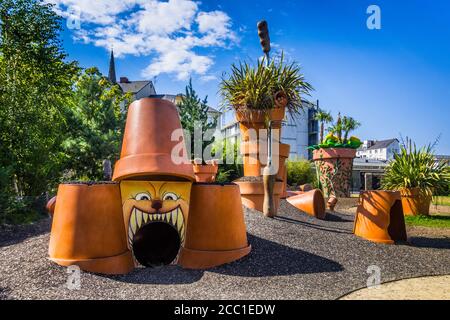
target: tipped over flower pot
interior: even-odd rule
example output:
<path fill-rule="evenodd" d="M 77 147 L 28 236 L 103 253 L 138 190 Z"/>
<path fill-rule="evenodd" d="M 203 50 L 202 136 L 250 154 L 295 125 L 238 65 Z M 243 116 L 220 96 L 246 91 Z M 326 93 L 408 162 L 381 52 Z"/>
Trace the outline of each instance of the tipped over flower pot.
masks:
<path fill-rule="evenodd" d="M 178 263 L 185 268 L 194 269 L 201 269 L 210 268 L 237 260 L 245 256 L 250 252 L 251 248 L 247 241 L 247 235 L 238 186 L 234 184 L 193 184 L 191 193 L 190 212 L 186 233 L 186 241 L 181 251 Z"/>
<path fill-rule="evenodd" d="M 125 229 L 122 212 L 120 189 L 117 183 L 75 183 L 61 184 L 58 189 L 51 231 L 49 250 L 49 256 L 51 260 L 62 266 L 78 265 L 83 270 L 91 272 L 107 274 L 124 274 L 129 272 L 134 268 L 134 264 L 131 252 L 127 249 Z"/>

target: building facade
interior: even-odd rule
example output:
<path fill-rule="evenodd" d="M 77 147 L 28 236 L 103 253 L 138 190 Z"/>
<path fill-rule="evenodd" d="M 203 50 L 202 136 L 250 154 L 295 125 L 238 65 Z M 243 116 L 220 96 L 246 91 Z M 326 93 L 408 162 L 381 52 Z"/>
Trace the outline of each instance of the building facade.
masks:
<path fill-rule="evenodd" d="M 364 159 L 384 161 L 388 161 L 394 159 L 395 154 L 399 153 L 400 149 L 399 143 L 398 139 L 390 139 L 386 140 L 378 141 L 369 140 L 365 140 L 363 144 L 357 151 L 356 157 Z"/>
<path fill-rule="evenodd" d="M 307 101 L 303 101 L 303 110 L 298 114 L 292 116 L 287 114 L 282 124 L 281 141 L 291 146 L 290 153 L 290 159 L 297 158 L 311 159 L 312 155 L 307 146 L 313 145 L 318 143 L 318 123 L 315 119 L 315 115 L 318 109 L 318 105 Z M 227 110 L 220 115 L 220 129 L 222 137 L 235 143 L 240 141 L 240 135 L 239 124 L 236 120 L 234 110 Z"/>

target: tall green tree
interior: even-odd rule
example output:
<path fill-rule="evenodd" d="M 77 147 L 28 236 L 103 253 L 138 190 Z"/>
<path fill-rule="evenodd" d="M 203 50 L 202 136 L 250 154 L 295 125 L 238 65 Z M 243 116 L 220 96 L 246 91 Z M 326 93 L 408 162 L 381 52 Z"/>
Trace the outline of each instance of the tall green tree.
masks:
<path fill-rule="evenodd" d="M 191 139 L 186 140 L 188 144 L 190 140 L 190 146 L 187 144 L 188 151 L 190 150 L 192 159 L 197 158 L 203 159 L 203 154 L 196 153 L 195 147 L 196 139 L 194 138 L 194 134 L 197 124 L 197 128 L 201 129 L 201 134 L 204 138 L 206 131 L 215 129 L 217 126 L 217 118 L 211 118 L 208 113 L 209 108 L 207 104 L 207 96 L 203 100 L 199 98 L 192 85 L 192 80 L 190 79 L 189 83 L 186 87 L 185 93 L 178 105 L 181 123 L 183 128 L 187 134 L 190 134 Z M 206 147 L 214 142 L 214 138 L 208 141 L 202 141 L 202 153 Z"/>
<path fill-rule="evenodd" d="M 361 123 L 357 121 L 353 118 L 352 117 L 344 116 L 342 120 L 342 125 L 344 133 L 344 138 L 343 143 L 347 143 L 349 134 L 350 132 L 355 130 L 361 126 Z"/>
<path fill-rule="evenodd" d="M 319 110 L 316 114 L 314 119 L 320 122 L 320 143 L 322 143 L 324 139 L 325 124 L 330 123 L 333 121 L 333 117 L 332 117 L 331 113 L 323 110 Z"/>
<path fill-rule="evenodd" d="M 68 128 L 66 137 L 62 145 L 65 159 L 65 179 L 99 180 L 103 179 L 103 160 L 109 160 L 113 163 L 118 160 L 120 152 L 120 145 L 122 140 L 126 116 L 125 107 L 132 97 L 127 94 L 123 94 L 119 86 L 111 83 L 101 74 L 97 68 L 87 68 L 79 77 L 75 83 L 71 107 L 66 115 Z"/>
<path fill-rule="evenodd" d="M 61 141 L 65 126 L 64 116 L 72 90 L 72 80 L 79 70 L 74 62 L 67 62 L 67 56 L 63 50 L 59 38 L 61 28 L 61 19 L 53 12 L 52 7 L 37 0 L 1 0 L 0 5 L 0 167 L 7 168 L 16 193 L 22 196 L 35 196 L 43 193 L 58 179 L 61 160 Z"/>

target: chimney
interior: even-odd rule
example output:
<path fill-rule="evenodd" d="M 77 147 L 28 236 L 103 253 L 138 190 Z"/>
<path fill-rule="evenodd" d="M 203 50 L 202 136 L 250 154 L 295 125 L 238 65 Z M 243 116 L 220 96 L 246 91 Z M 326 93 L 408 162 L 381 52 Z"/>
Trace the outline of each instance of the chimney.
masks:
<path fill-rule="evenodd" d="M 129 83 L 129 79 L 126 77 L 120 77 L 120 83 Z"/>

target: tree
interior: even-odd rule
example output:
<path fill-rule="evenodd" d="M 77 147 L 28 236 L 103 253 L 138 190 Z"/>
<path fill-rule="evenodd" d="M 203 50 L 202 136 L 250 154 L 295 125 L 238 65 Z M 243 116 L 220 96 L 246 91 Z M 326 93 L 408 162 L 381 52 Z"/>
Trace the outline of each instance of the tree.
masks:
<path fill-rule="evenodd" d="M 325 128 L 324 128 L 326 123 L 331 123 L 333 120 L 333 118 L 330 112 L 327 112 L 323 110 L 319 110 L 316 114 L 314 119 L 320 122 L 320 143 L 322 143 L 324 139 L 324 132 Z"/>
<path fill-rule="evenodd" d="M 62 145 L 65 156 L 65 179 L 98 180 L 103 179 L 103 160 L 109 160 L 113 163 L 119 158 L 121 141 L 123 136 L 126 114 L 121 109 L 132 97 L 128 94 L 123 94 L 119 86 L 111 83 L 101 74 L 97 68 L 87 68 L 79 77 L 75 83 L 72 104 L 66 115 L 68 127 L 68 132 Z"/>
<path fill-rule="evenodd" d="M 61 20 L 53 11 L 51 6 L 36 0 L 1 0 L 0 5 L 0 162 L 0 167 L 7 168 L 10 176 L 7 180 L 14 181 L 14 193 L 21 196 L 36 196 L 42 194 L 58 179 L 61 160 L 61 142 L 65 124 L 64 116 L 72 90 L 72 78 L 79 72 L 76 63 L 66 61 L 67 56 L 63 50 L 59 38 L 61 27 Z"/>
<path fill-rule="evenodd" d="M 206 132 L 216 128 L 217 124 L 217 118 L 211 119 L 208 114 L 209 108 L 207 104 L 207 96 L 205 99 L 201 100 L 193 88 L 191 79 L 186 87 L 185 94 L 178 105 L 181 123 L 186 134 L 190 134 L 191 139 L 186 139 L 187 143 L 191 145 L 187 145 L 187 148 L 191 155 L 192 159 L 197 158 L 203 159 L 203 154 L 199 154 L 195 149 L 195 145 L 194 132 L 196 128 L 200 129 L 198 126 L 201 126 L 201 132 L 203 138 L 205 136 Z M 214 138 L 208 141 L 202 141 L 202 153 L 206 147 L 214 142 Z"/>
<path fill-rule="evenodd" d="M 344 138 L 343 142 L 344 144 L 347 143 L 348 139 L 348 136 L 351 131 L 355 130 L 361 126 L 361 124 L 353 118 L 351 117 L 344 116 L 342 120 L 342 128 L 344 132 Z"/>

